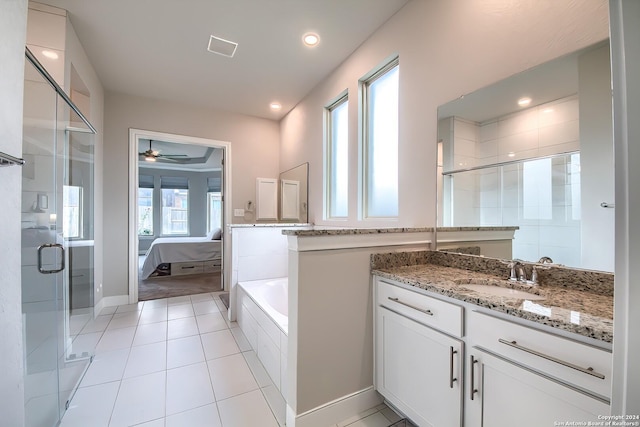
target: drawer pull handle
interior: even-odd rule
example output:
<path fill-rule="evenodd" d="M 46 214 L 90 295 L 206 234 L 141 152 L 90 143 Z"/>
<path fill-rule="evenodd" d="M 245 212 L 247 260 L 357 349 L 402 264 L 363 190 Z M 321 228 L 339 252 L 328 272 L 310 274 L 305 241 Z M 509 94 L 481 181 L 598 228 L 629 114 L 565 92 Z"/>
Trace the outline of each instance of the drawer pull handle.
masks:
<path fill-rule="evenodd" d="M 433 312 L 432 311 L 427 309 L 423 309 L 399 300 L 398 298 L 392 297 L 388 297 L 388 299 L 395 302 L 405 306 L 421 312 L 428 315 L 433 316 Z"/>
<path fill-rule="evenodd" d="M 194 266 L 184 266 L 180 268 L 184 269 L 192 269 L 196 267 Z"/>
<path fill-rule="evenodd" d="M 454 373 L 454 355 L 458 353 L 456 349 L 455 351 L 453 346 L 450 346 L 450 388 L 453 388 L 454 384 L 453 383 L 458 379 L 453 377 Z"/>
<path fill-rule="evenodd" d="M 478 361 L 477 358 L 476 360 L 472 354 L 470 357 L 470 399 L 474 401 L 474 394 L 478 392 L 479 391 L 475 386 L 475 364 L 479 362 Z"/>
<path fill-rule="evenodd" d="M 596 377 L 600 379 L 605 379 L 605 375 L 599 373 L 594 371 L 593 367 L 584 368 L 562 360 L 528 348 L 520 345 L 515 341 L 510 341 L 502 339 L 498 339 L 499 342 L 534 355 L 559 364 L 579 371 L 592 376 Z"/>

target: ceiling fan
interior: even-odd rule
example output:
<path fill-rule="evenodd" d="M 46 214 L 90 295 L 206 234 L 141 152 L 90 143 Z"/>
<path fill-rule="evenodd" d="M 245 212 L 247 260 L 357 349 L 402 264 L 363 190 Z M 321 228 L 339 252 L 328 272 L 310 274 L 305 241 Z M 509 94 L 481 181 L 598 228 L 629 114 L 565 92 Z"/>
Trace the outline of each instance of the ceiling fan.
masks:
<path fill-rule="evenodd" d="M 158 159 L 172 161 L 176 162 L 181 159 L 186 159 L 188 156 L 184 154 L 162 154 L 157 151 L 152 149 L 152 140 L 149 140 L 149 149 L 143 152 L 140 152 L 139 155 L 143 157 L 145 161 L 154 162 Z"/>

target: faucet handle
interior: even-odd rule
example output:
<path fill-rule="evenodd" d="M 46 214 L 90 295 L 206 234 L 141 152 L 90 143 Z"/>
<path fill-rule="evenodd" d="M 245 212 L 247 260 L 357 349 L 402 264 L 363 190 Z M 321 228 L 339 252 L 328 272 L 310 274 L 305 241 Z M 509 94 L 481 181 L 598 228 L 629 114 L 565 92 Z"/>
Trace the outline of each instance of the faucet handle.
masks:
<path fill-rule="evenodd" d="M 518 279 L 517 273 L 516 269 L 518 264 L 520 264 L 519 260 L 512 260 L 508 261 L 499 261 L 503 264 L 507 265 L 507 266 L 510 270 L 510 275 L 509 280 L 513 281 L 517 281 Z"/>

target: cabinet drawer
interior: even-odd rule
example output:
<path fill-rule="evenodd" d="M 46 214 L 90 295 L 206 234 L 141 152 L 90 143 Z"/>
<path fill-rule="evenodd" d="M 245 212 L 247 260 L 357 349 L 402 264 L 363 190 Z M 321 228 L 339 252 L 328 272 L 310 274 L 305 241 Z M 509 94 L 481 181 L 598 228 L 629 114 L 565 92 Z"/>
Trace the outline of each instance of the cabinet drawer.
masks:
<path fill-rule="evenodd" d="M 202 261 L 198 262 L 171 263 L 171 276 L 179 275 L 192 274 L 203 273 L 203 265 Z"/>
<path fill-rule="evenodd" d="M 486 314 L 474 311 L 468 315 L 468 335 L 474 337 L 474 344 L 517 363 L 534 369 L 544 374 L 603 397 L 610 398 L 611 390 L 611 372 L 612 356 L 610 352 L 556 335 L 504 320 L 496 318 Z"/>
<path fill-rule="evenodd" d="M 460 337 L 463 335 L 463 307 L 446 302 L 415 292 L 402 288 L 379 279 L 377 279 L 377 301 L 378 305 L 386 307 L 431 327 L 442 331 L 453 336 Z"/>
<path fill-rule="evenodd" d="M 221 264 L 220 260 L 215 260 L 213 261 L 204 261 L 203 271 L 206 273 L 213 272 L 219 272 L 221 268 Z"/>

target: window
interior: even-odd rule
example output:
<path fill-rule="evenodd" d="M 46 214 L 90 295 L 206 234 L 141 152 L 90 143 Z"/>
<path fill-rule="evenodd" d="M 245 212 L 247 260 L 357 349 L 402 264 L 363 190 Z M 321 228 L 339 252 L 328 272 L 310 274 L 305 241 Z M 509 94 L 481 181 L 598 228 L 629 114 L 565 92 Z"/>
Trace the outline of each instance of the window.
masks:
<path fill-rule="evenodd" d="M 210 231 L 216 228 L 222 228 L 222 198 L 221 193 L 217 192 L 208 192 L 207 195 L 207 231 Z"/>
<path fill-rule="evenodd" d="M 325 137 L 326 141 L 325 162 L 326 167 L 325 202 L 326 218 L 346 218 L 348 214 L 348 98 L 346 93 L 325 109 L 326 121 L 326 130 Z"/>
<path fill-rule="evenodd" d="M 209 177 L 207 179 L 207 186 L 208 190 L 207 195 L 207 232 L 209 232 L 213 229 L 218 228 L 222 228 L 222 198 L 221 189 L 222 183 L 221 172 L 218 172 L 217 176 Z"/>
<path fill-rule="evenodd" d="M 398 213 L 398 130 L 399 62 L 398 57 L 363 81 L 361 83 L 363 118 L 363 216 L 367 218 L 376 217 L 396 217 Z"/>
<path fill-rule="evenodd" d="M 188 200 L 189 196 L 188 183 L 188 179 L 184 177 L 161 177 L 161 190 L 162 202 L 161 206 L 162 220 L 162 235 L 189 235 L 189 220 Z"/>
<path fill-rule="evenodd" d="M 145 175 L 139 175 L 138 202 L 138 236 L 154 236 L 153 221 L 153 197 L 154 187 L 153 176 Z"/>
<path fill-rule="evenodd" d="M 82 187 L 76 186 L 71 186 L 63 185 L 63 238 L 82 238 L 82 230 L 83 226 L 82 221 Z"/>

